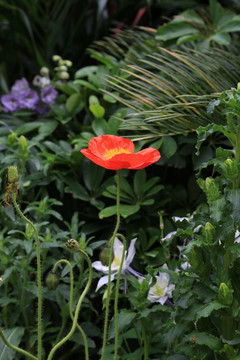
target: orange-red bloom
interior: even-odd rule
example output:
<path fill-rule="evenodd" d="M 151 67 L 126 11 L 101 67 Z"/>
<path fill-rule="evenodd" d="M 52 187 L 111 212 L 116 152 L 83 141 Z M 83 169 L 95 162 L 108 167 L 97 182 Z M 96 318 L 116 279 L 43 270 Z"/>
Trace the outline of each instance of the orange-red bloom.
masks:
<path fill-rule="evenodd" d="M 126 139 L 122 137 L 118 136 L 110 135 L 103 135 L 101 136 L 95 137 L 90 140 L 88 149 L 81 150 L 82 154 L 83 154 L 89 159 L 98 165 L 110 170 L 131 169 L 135 170 L 144 168 L 154 163 L 159 160 L 161 156 L 158 150 L 154 149 L 150 147 L 140 151 L 134 154 L 134 143 L 130 139 Z"/>

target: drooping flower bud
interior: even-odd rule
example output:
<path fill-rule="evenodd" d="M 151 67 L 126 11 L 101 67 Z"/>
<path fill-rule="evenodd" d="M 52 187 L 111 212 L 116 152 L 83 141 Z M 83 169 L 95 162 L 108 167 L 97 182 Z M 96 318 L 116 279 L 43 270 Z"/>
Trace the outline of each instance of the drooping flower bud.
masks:
<path fill-rule="evenodd" d="M 56 290 L 56 289 L 58 286 L 59 282 L 59 278 L 56 273 L 52 272 L 51 272 L 47 275 L 46 280 L 46 285 L 49 290 Z"/>
<path fill-rule="evenodd" d="M 104 247 L 99 256 L 99 258 L 101 262 L 104 266 L 108 266 L 109 264 L 110 249 L 109 245 L 108 245 Z"/>
<path fill-rule="evenodd" d="M 225 283 L 221 283 L 218 290 L 218 297 L 219 301 L 223 303 L 225 305 L 231 305 L 233 300 L 233 296 L 232 291 Z"/>
<path fill-rule="evenodd" d="M 81 250 L 79 243 L 74 239 L 69 239 L 68 241 L 67 239 L 66 246 L 67 250 L 73 253 L 78 252 L 79 252 L 80 248 Z"/>

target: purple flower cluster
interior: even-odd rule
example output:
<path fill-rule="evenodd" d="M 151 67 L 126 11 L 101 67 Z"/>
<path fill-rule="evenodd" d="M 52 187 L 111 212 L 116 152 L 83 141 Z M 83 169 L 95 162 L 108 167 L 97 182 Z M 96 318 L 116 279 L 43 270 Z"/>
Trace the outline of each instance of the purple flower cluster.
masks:
<path fill-rule="evenodd" d="M 50 104 L 54 104 L 58 93 L 54 87 L 48 83 L 45 82 L 46 86 L 40 89 L 40 94 L 35 90 L 31 89 L 28 82 L 25 78 L 20 79 L 16 81 L 12 87 L 10 94 L 3 95 L 1 98 L 1 102 L 3 106 L 3 112 L 12 112 L 17 111 L 21 109 L 30 109 L 35 111 L 40 114 L 43 114 L 50 109 L 49 106 Z"/>

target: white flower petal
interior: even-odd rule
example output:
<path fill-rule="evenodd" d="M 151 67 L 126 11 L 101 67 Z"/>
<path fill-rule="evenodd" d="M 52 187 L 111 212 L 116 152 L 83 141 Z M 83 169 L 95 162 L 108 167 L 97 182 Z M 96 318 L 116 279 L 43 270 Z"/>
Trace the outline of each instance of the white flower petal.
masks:
<path fill-rule="evenodd" d="M 98 282 L 97 287 L 95 291 L 97 291 L 104 285 L 108 283 L 108 275 L 107 275 L 105 276 L 104 276 L 101 278 L 100 279 Z M 111 281 L 115 280 L 114 279 L 114 274 L 112 274 L 111 277 Z"/>
<path fill-rule="evenodd" d="M 135 255 L 136 251 L 135 247 L 135 243 L 137 239 L 135 238 L 136 239 L 132 239 L 129 247 L 127 256 L 126 261 L 126 267 L 128 267 L 132 261 Z"/>
<path fill-rule="evenodd" d="M 106 274 L 108 273 L 108 266 L 104 266 L 101 261 L 96 261 L 92 263 L 92 267 L 98 271 L 100 271 Z"/>
<path fill-rule="evenodd" d="M 114 245 L 114 257 L 119 258 L 121 260 L 123 252 L 123 245 L 121 241 L 116 237 L 115 236 Z"/>

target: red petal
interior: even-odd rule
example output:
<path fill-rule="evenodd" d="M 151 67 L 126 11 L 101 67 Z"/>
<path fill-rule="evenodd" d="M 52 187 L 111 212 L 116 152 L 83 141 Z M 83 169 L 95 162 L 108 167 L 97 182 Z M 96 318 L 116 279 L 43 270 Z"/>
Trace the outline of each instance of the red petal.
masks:
<path fill-rule="evenodd" d="M 122 137 L 118 136 L 110 135 L 103 135 L 101 136 L 95 137 L 90 140 L 89 145 L 89 149 L 92 153 L 93 154 L 99 157 L 104 159 L 104 156 L 108 150 L 112 149 L 116 149 L 116 148 L 128 150 L 132 154 L 134 150 L 134 145 L 132 141 L 130 139 L 126 139 Z"/>

